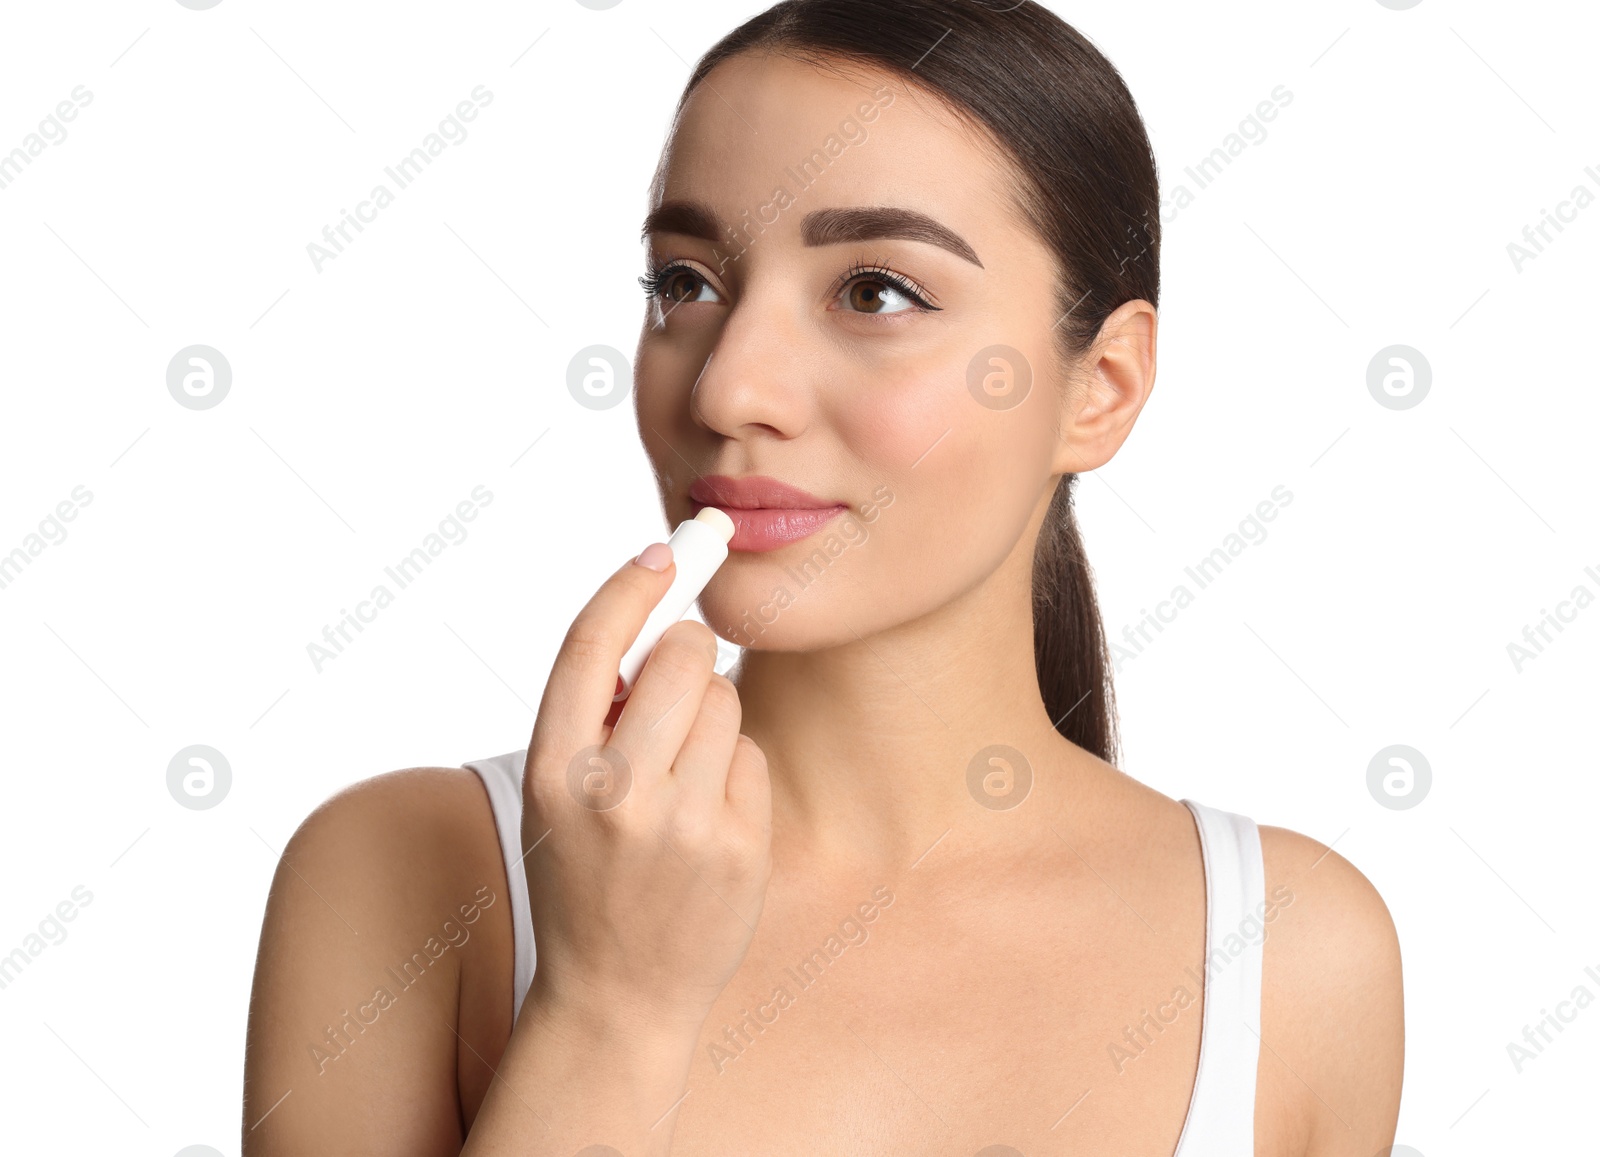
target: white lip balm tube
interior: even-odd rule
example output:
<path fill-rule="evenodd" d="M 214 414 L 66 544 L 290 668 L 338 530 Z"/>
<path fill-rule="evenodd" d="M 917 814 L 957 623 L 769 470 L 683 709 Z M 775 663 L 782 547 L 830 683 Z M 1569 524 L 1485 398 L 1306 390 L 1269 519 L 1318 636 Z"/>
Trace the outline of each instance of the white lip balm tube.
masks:
<path fill-rule="evenodd" d="M 682 619 L 728 555 L 728 543 L 736 530 L 734 520 L 719 508 L 708 506 L 700 510 L 694 518 L 680 523 L 668 540 L 676 570 L 672 583 L 648 616 L 639 634 L 622 658 L 619 670 L 622 685 L 612 702 L 620 702 L 629 696 L 649 654 L 670 626 Z"/>

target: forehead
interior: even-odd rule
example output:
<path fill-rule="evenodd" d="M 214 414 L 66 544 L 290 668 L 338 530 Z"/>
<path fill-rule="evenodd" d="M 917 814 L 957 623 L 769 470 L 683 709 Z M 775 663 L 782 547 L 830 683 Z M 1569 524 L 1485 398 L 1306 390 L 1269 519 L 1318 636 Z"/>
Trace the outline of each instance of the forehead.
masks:
<path fill-rule="evenodd" d="M 724 224 L 735 228 L 747 220 L 761 220 L 764 228 L 797 231 L 799 218 L 813 210 L 841 206 L 898 206 L 925 213 L 967 239 L 979 254 L 1004 226 L 1001 208 L 1013 196 L 1001 152 L 980 130 L 967 123 L 933 95 L 892 73 L 853 62 L 825 68 L 781 55 L 745 53 L 718 64 L 691 94 L 667 144 L 653 191 L 651 208 L 664 202 L 697 201 L 712 209 Z M 794 204 L 774 223 L 774 202 L 780 189 Z"/>

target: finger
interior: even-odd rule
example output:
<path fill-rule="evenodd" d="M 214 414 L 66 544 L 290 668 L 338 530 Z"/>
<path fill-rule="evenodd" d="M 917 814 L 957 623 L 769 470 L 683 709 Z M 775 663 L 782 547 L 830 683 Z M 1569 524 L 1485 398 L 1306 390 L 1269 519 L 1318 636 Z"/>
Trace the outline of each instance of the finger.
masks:
<path fill-rule="evenodd" d="M 672 765 L 673 775 L 678 782 L 682 800 L 691 807 L 713 807 L 720 812 L 725 801 L 727 774 L 739 739 L 742 708 L 737 691 L 731 681 L 721 675 L 713 674 L 708 681 L 695 717 Z"/>
<path fill-rule="evenodd" d="M 642 774 L 667 775 L 697 714 L 717 656 L 716 637 L 707 626 L 694 620 L 681 620 L 668 628 L 650 654 L 616 724 L 609 743 L 627 758 L 637 778 Z"/>
<path fill-rule="evenodd" d="M 538 751 L 571 754 L 601 741 L 600 732 L 618 688 L 618 673 L 623 654 L 637 636 L 649 614 L 667 590 L 676 571 L 670 560 L 661 572 L 651 569 L 634 559 L 612 573 L 573 620 L 554 659 L 537 714 L 530 747 Z M 653 559 L 661 554 L 646 548 Z M 654 544 L 669 553 L 666 544 Z"/>
<path fill-rule="evenodd" d="M 741 733 L 738 737 L 733 757 L 729 764 L 726 782 L 726 799 L 735 812 L 747 822 L 770 831 L 772 819 L 771 784 L 766 755 L 751 737 Z"/>
<path fill-rule="evenodd" d="M 741 733 L 737 738 L 736 749 L 730 764 L 725 797 L 740 813 L 751 819 L 760 818 L 769 825 L 771 818 L 771 784 L 767 756 L 760 746 L 747 734 Z"/>

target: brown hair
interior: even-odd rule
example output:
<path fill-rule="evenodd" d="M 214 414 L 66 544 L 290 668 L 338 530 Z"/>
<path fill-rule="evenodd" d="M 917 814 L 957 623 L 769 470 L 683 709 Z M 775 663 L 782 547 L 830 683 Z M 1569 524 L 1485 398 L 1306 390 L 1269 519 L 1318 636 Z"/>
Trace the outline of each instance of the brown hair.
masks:
<path fill-rule="evenodd" d="M 941 98 L 954 112 L 981 125 L 1006 152 L 1018 179 L 1017 208 L 1059 259 L 1059 343 L 1068 366 L 1089 352 L 1109 314 L 1126 301 L 1141 298 L 1158 305 L 1159 192 L 1154 155 L 1133 98 L 1111 62 L 1074 28 L 1032 0 L 781 0 L 724 37 L 699 60 L 679 100 L 679 109 L 716 64 L 745 51 L 774 52 L 826 68 L 845 61 L 887 70 Z M 1059 481 L 1036 547 L 1033 581 L 1035 660 L 1043 701 L 1060 734 L 1106 761 L 1116 763 L 1118 744 L 1110 659 L 1090 569 L 1085 559 L 1071 498 L 1077 475 L 1069 472 Z"/>

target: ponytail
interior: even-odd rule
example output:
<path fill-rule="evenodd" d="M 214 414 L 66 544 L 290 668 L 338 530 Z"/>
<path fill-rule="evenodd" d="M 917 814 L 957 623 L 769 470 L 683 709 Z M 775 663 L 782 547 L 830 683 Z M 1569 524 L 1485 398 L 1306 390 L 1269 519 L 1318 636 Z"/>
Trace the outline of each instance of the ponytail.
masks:
<path fill-rule="evenodd" d="M 1045 707 L 1056 730 L 1071 742 L 1113 765 L 1119 756 L 1111 665 L 1090 567 L 1085 559 L 1073 505 L 1073 489 L 1079 475 L 1063 475 L 1053 495 L 1036 547 L 1033 570 L 1034 645 L 1037 675 Z"/>

